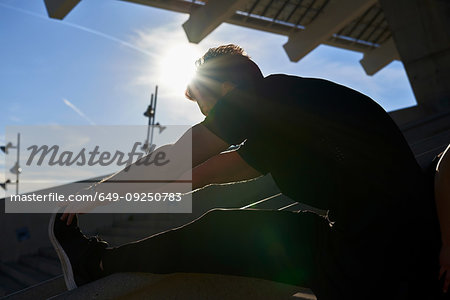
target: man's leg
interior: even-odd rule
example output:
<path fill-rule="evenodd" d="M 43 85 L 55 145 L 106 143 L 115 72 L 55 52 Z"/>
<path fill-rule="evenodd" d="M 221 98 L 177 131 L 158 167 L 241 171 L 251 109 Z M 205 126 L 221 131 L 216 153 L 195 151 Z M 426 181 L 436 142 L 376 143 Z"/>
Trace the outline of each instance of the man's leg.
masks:
<path fill-rule="evenodd" d="M 210 273 L 256 277 L 297 285 L 308 286 L 314 275 L 316 238 L 315 233 L 317 226 L 328 226 L 327 221 L 312 213 L 296 213 L 287 211 L 223 209 L 215 209 L 207 213 L 195 221 L 179 228 L 161 233 L 142 240 L 107 250 L 102 259 L 103 268 L 107 274 L 116 272 L 137 271 L 156 273 L 192 272 L 199 273 Z"/>

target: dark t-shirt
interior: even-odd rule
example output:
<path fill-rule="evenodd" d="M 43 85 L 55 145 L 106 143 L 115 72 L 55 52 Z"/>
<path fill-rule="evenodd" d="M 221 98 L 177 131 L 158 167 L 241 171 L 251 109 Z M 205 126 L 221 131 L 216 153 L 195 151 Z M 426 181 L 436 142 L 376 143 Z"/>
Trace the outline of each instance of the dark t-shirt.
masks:
<path fill-rule="evenodd" d="M 219 100 L 203 122 L 206 127 L 229 144 L 238 144 L 246 140 L 244 144 L 238 151 L 242 158 L 255 169 L 264 174 L 270 173 L 282 192 L 293 199 L 323 209 L 329 209 L 332 220 L 348 230 L 361 230 L 376 218 L 382 218 L 393 210 L 397 211 L 405 209 L 423 191 L 419 188 L 422 177 L 422 173 L 408 145 L 399 129 L 387 113 L 376 103 L 368 97 L 354 90 L 325 80 L 284 75 L 272 75 L 263 79 L 256 87 L 235 89 Z"/>

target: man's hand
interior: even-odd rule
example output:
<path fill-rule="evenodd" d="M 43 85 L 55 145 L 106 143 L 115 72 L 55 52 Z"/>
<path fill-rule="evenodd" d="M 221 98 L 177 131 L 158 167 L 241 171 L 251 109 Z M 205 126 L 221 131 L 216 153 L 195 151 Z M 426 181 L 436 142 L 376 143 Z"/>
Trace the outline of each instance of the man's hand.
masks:
<path fill-rule="evenodd" d="M 80 202 L 73 202 L 68 204 L 65 208 L 64 212 L 60 218 L 62 221 L 66 220 L 66 224 L 69 225 L 71 224 L 75 215 L 79 214 L 83 214 L 88 212 L 100 205 L 104 205 L 106 204 L 98 201 L 92 201 L 86 202 L 82 201 Z"/>
<path fill-rule="evenodd" d="M 444 245 L 441 247 L 440 256 L 440 268 L 439 279 L 441 279 L 443 275 L 444 277 L 445 275 L 444 279 L 443 292 L 446 293 L 449 287 L 450 283 L 450 245 Z"/>
<path fill-rule="evenodd" d="M 202 164 L 192 169 L 192 188 L 195 189 L 201 188 L 210 184 L 216 184 L 237 182 L 256 178 L 263 175 L 247 164 L 237 151 L 230 151 L 228 152 L 219 154 L 211 158 Z"/>
<path fill-rule="evenodd" d="M 68 226 L 72 223 L 73 219 L 76 215 L 76 213 L 65 213 L 67 212 L 63 213 L 63 214 L 60 219 L 63 220 L 61 221 L 67 220 L 66 223 L 67 227 Z M 82 214 L 81 212 L 80 214 Z"/>
<path fill-rule="evenodd" d="M 68 201 L 60 203 L 60 206 L 64 207 L 64 211 L 60 219 L 64 222 L 66 219 L 66 224 L 69 225 L 72 223 L 74 217 L 78 214 L 83 214 L 88 212 L 99 206 L 110 204 L 106 201 L 99 201 L 95 199 L 94 195 L 95 193 L 94 186 L 87 189 L 81 190 L 76 194 L 77 196 L 81 195 L 86 196 L 86 201 L 78 201 L 68 202 Z M 105 180 L 109 178 L 108 176 Z"/>

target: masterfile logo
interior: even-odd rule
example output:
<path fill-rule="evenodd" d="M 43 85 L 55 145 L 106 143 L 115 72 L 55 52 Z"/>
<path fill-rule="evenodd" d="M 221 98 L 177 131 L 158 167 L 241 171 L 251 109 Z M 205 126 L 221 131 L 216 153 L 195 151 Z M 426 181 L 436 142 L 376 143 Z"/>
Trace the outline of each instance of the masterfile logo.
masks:
<path fill-rule="evenodd" d="M 139 151 L 143 144 L 139 142 L 135 142 L 130 152 L 126 153 L 117 150 L 113 153 L 106 151 L 99 152 L 100 146 L 96 146 L 90 151 L 83 147 L 77 154 L 71 151 L 62 151 L 58 145 L 49 146 L 47 145 L 33 145 L 27 148 L 30 152 L 26 165 L 30 167 L 34 162 L 37 166 L 41 166 L 47 155 L 49 155 L 48 164 L 50 166 L 58 165 L 61 166 L 70 166 L 74 165 L 81 166 L 87 165 L 92 166 L 98 165 L 103 166 L 114 164 L 118 166 L 130 166 L 134 161 L 139 165 L 143 164 L 147 166 L 151 164 L 158 166 L 166 165 L 169 161 L 166 157 L 166 153 L 160 150 L 156 150 L 156 145 L 152 144 L 148 152 Z M 125 168 L 125 172 L 129 169 Z"/>
<path fill-rule="evenodd" d="M 156 212 L 191 212 L 191 184 L 192 144 L 184 142 L 183 148 L 176 153 L 171 153 L 171 146 L 183 136 L 183 141 L 191 141 L 189 126 L 165 126 L 163 130 L 156 130 L 150 141 L 148 137 L 149 128 L 145 126 L 55 126 L 11 126 L 6 128 L 6 140 L 12 140 L 20 136 L 20 147 L 15 151 L 9 151 L 5 162 L 6 170 L 14 170 L 16 178 L 6 191 L 5 212 L 24 212 L 43 213 L 52 212 L 56 207 L 65 206 L 73 207 L 75 203 L 79 203 L 77 209 L 88 203 L 109 203 L 98 208 L 94 212 L 125 212 L 129 213 Z M 184 168 L 190 171 L 180 173 Z M 13 183 L 17 187 L 10 188 Z"/>

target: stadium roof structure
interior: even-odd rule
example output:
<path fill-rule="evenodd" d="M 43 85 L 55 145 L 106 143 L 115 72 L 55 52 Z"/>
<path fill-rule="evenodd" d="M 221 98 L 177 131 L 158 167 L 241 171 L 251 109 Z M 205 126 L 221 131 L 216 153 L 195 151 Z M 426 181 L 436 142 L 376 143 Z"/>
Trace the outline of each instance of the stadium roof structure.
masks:
<path fill-rule="evenodd" d="M 403 64 L 417 101 L 417 106 L 402 109 L 390 115 L 401 125 L 436 114 L 450 113 L 450 87 L 447 83 L 450 76 L 450 1 L 437 0 L 258 0 L 120 0 L 127 2 L 189 14 L 188 20 L 182 25 L 190 42 L 199 43 L 222 23 L 227 23 L 258 30 L 288 36 L 288 41 L 282 46 L 292 62 L 297 62 L 318 46 L 323 44 L 359 52 L 364 54 L 360 62 L 367 75 L 373 75 L 394 60 L 401 60 Z M 82 0 L 44 0 L 50 18 L 62 19 Z"/>
<path fill-rule="evenodd" d="M 364 53 L 364 57 L 360 62 L 367 74 L 371 76 L 394 60 L 398 60 L 399 56 L 390 30 L 380 5 L 377 0 L 226 0 L 206 0 L 202 1 L 190 0 L 121 0 L 191 15 L 183 27 L 190 42 L 198 43 L 222 23 L 227 23 L 277 34 L 288 36 L 288 42 L 283 46 L 291 61 L 297 62 L 322 43 L 328 45 Z M 44 0 L 50 17 L 60 19 L 64 18 L 80 0 Z"/>

